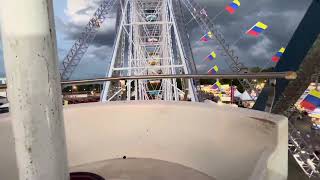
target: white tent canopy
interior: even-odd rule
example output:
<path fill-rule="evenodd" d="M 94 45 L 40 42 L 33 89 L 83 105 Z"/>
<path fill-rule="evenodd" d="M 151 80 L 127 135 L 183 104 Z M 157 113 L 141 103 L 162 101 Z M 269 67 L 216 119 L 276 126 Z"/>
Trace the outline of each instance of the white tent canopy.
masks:
<path fill-rule="evenodd" d="M 309 116 L 317 118 L 320 118 L 320 107 L 317 108 L 309 114 Z"/>
<path fill-rule="evenodd" d="M 236 89 L 234 93 L 234 97 L 236 97 L 241 98 L 242 94 Z"/>
<path fill-rule="evenodd" d="M 255 99 L 252 99 L 247 91 L 244 91 L 240 97 L 241 100 L 244 101 L 252 101 Z"/>

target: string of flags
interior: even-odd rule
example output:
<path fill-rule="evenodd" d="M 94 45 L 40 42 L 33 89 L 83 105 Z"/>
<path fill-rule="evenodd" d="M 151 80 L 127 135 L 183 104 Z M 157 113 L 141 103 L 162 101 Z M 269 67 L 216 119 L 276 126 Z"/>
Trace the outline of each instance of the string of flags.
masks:
<path fill-rule="evenodd" d="M 231 13 L 231 15 L 235 13 L 238 8 L 239 8 L 241 4 L 239 0 L 234 0 L 230 3 L 216 15 L 213 19 L 214 20 L 224 12 L 225 9 L 230 15 Z M 202 15 L 208 17 L 207 11 L 204 9 L 202 9 L 198 12 Z M 193 10 L 196 11 L 196 9 Z"/>
<path fill-rule="evenodd" d="M 260 21 L 256 23 L 239 38 L 240 39 L 234 42 L 238 42 L 241 38 L 245 37 L 243 35 L 248 35 L 254 37 L 259 37 L 262 33 L 268 29 L 268 25 Z M 228 13 L 232 15 L 233 14 L 238 10 L 242 3 L 238 0 L 234 0 L 228 4 L 217 16 L 221 14 L 224 10 L 228 12 Z M 272 61 L 277 63 L 280 59 L 284 53 L 286 49 L 283 47 L 281 47 L 278 52 L 274 55 L 272 57 Z M 200 38 L 201 43 L 202 42 L 207 42 L 211 39 L 213 39 L 213 35 L 215 35 L 210 31 L 206 33 Z M 204 58 L 204 60 L 211 62 L 218 57 L 214 50 L 209 55 Z M 208 74 L 214 74 L 218 73 L 219 69 L 218 65 L 214 65 L 211 69 L 208 70 Z M 201 9 L 200 12 L 201 15 L 208 16 L 207 12 L 205 9 Z M 235 45 L 237 43 L 235 43 L 231 45 Z"/>
<path fill-rule="evenodd" d="M 268 28 L 268 27 L 269 26 L 259 21 L 247 31 L 245 33 L 251 36 L 257 37 L 264 31 Z M 286 49 L 282 47 L 276 54 L 276 55 L 272 57 L 272 61 L 277 62 L 278 62 L 285 50 Z M 213 36 L 213 35 L 211 31 L 207 33 L 200 38 L 200 41 L 204 42 L 208 42 L 210 38 L 211 40 Z M 213 50 L 205 59 L 209 61 L 213 61 L 217 56 L 215 52 Z M 217 65 L 215 65 L 216 68 L 212 68 L 207 72 L 210 74 L 215 74 L 217 73 L 219 69 Z"/>
<path fill-rule="evenodd" d="M 275 62 L 279 62 L 280 59 L 285 51 L 285 48 L 283 47 L 281 48 L 280 49 L 272 58 L 272 61 Z"/>

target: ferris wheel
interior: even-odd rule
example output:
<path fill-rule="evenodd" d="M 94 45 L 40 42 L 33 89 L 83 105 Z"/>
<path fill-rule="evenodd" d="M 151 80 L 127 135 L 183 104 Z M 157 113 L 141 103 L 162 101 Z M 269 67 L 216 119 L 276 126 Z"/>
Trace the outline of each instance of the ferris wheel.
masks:
<path fill-rule="evenodd" d="M 197 1 L 187 0 L 104 0 L 91 18 L 80 38 L 76 41 L 63 61 L 61 72 L 62 80 L 68 80 L 81 60 L 102 24 L 113 7 L 118 6 L 117 18 L 119 22 L 117 26 L 118 31 L 115 39 L 111 64 L 105 77 L 131 76 L 196 74 L 197 70 L 190 43 L 183 10 L 187 10 L 202 31 L 199 40 L 204 42 L 213 40 L 218 44 L 218 48 L 208 52 L 208 56 L 203 58 L 213 61 L 219 56 L 223 57 L 230 70 L 234 73 L 248 74 L 249 70 L 239 58 L 233 48 L 234 43 L 228 43 L 223 34 L 209 16 L 206 9 L 201 6 Z M 113 82 L 106 82 L 101 97 L 101 101 L 140 100 L 158 100 L 175 101 L 186 100 L 179 95 L 185 96 L 192 101 L 199 101 L 197 88 L 198 82 L 192 79 L 185 81 L 178 79 L 160 79 L 150 79 L 121 81 Z M 290 83 L 279 81 L 275 86 L 273 104 L 269 111 L 286 115 L 290 118 L 295 118 L 292 114 L 296 111 L 293 105 L 306 88 L 300 85 L 310 83 L 312 74 L 317 72 L 310 60 L 306 62 L 302 56 L 297 65 L 289 70 L 301 70 L 297 82 Z M 300 166 L 308 177 L 320 177 L 320 161 L 318 155 L 293 124 L 289 123 L 289 150 Z M 245 32 L 250 36 L 257 36 L 269 28 L 265 23 L 259 21 Z M 281 57 L 285 52 L 285 47 L 279 47 L 279 50 L 271 60 L 278 62 L 276 71 L 285 70 L 289 62 L 281 62 Z M 247 79 L 237 79 L 243 88 L 249 92 L 254 91 L 258 96 L 260 92 L 255 89 L 255 83 Z M 235 0 L 226 5 L 225 11 L 231 14 L 237 13 L 241 5 L 240 1 Z M 318 1 L 314 1 L 309 11 L 315 15 L 320 8 Z M 216 65 L 208 68 L 208 73 L 217 74 L 220 68 Z M 256 105 L 268 103 L 258 98 Z M 309 38 L 314 41 L 318 36 L 314 36 Z M 316 29 L 310 33 L 316 33 Z"/>

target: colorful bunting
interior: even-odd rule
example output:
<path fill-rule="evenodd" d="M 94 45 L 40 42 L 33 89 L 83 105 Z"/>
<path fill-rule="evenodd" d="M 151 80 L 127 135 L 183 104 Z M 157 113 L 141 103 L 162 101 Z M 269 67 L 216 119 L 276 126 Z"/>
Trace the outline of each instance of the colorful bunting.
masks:
<path fill-rule="evenodd" d="M 316 108 L 320 106 L 320 91 L 315 90 L 311 90 L 310 92 L 302 102 L 300 103 L 301 107 L 302 107 L 308 110 L 312 111 L 316 109 Z"/>
<path fill-rule="evenodd" d="M 227 6 L 226 6 L 225 10 L 229 12 L 230 14 L 234 14 L 236 10 L 240 7 L 240 3 L 239 0 L 233 0 L 233 2 L 232 2 Z"/>
<path fill-rule="evenodd" d="M 247 31 L 246 34 L 256 37 L 258 37 L 262 32 L 268 28 L 269 27 L 265 24 L 261 22 L 257 22 L 254 26 Z"/>
<path fill-rule="evenodd" d="M 211 68 L 208 72 L 208 74 L 215 74 L 219 71 L 219 67 L 216 65 L 215 66 Z"/>
<path fill-rule="evenodd" d="M 278 62 L 282 56 L 285 51 L 285 48 L 283 47 L 272 57 L 272 61 L 274 62 Z"/>
<path fill-rule="evenodd" d="M 211 31 L 205 34 L 205 35 L 201 37 L 200 41 L 204 42 L 208 42 L 210 38 L 211 40 L 213 36 L 213 35 Z"/>
<path fill-rule="evenodd" d="M 211 61 L 216 58 L 216 54 L 213 50 L 205 59 L 206 60 Z"/>

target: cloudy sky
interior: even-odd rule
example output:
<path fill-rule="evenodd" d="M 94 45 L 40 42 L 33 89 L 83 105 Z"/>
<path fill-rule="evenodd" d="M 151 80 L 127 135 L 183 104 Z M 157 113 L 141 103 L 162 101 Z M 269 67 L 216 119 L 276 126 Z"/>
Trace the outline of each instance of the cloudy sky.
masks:
<path fill-rule="evenodd" d="M 286 46 L 306 11 L 312 0 L 240 0 L 241 6 L 233 16 L 224 11 L 224 7 L 232 1 L 229 0 L 195 0 L 205 8 L 208 14 L 230 44 L 237 42 L 233 47 L 241 62 L 250 67 L 258 66 L 263 67 L 268 67 L 276 65 L 271 62 L 271 58 L 282 46 Z M 100 0 L 54 0 L 54 7 L 58 46 L 59 59 L 62 60 L 74 42 L 78 37 L 99 4 Z M 109 64 L 112 51 L 115 33 L 115 14 L 111 13 L 101 28 L 96 38 L 73 75 L 72 79 L 92 78 L 104 76 Z M 193 51 L 197 65 L 199 71 L 204 73 L 216 63 L 222 71 L 228 71 L 225 58 L 220 55 L 214 63 L 203 62 L 203 58 L 213 50 L 217 51 L 215 42 L 203 43 L 198 40 L 203 34 L 195 21 L 191 21 L 188 25 L 189 34 Z M 270 26 L 260 37 L 256 38 L 249 37 L 244 34 L 250 27 L 254 25 L 258 20 Z M 0 45 L 0 77 L 4 75 L 2 51 Z M 192 17 L 186 12 L 186 21 L 189 21 Z"/>

